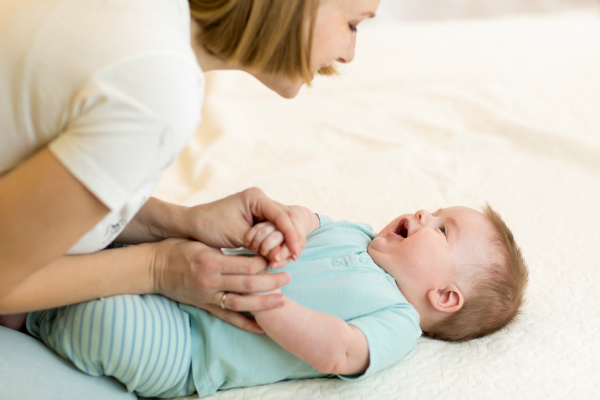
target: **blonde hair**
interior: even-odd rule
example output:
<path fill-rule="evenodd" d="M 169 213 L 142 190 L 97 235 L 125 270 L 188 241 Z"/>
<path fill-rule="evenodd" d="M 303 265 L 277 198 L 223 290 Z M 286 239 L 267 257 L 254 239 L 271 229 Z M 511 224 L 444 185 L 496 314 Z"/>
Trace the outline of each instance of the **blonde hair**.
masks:
<path fill-rule="evenodd" d="M 462 308 L 455 312 L 424 334 L 430 337 L 450 341 L 464 341 L 488 335 L 500 329 L 515 319 L 519 313 L 528 279 L 528 270 L 519 248 L 516 244 L 512 233 L 498 214 L 486 203 L 482 209 L 483 213 L 494 226 L 494 235 L 492 239 L 492 250 L 498 252 L 500 261 L 487 265 L 481 266 L 481 276 L 478 282 L 474 285 L 472 294 L 465 301 Z"/>
<path fill-rule="evenodd" d="M 310 57 L 314 24 L 320 0 L 189 0 L 191 16 L 199 24 L 200 32 L 198 39 L 207 51 L 231 65 L 244 68 L 250 71 L 280 75 L 292 79 L 300 77 L 309 85 L 311 80 Z M 317 72 L 324 75 L 335 75 L 335 67 L 321 69 Z"/>

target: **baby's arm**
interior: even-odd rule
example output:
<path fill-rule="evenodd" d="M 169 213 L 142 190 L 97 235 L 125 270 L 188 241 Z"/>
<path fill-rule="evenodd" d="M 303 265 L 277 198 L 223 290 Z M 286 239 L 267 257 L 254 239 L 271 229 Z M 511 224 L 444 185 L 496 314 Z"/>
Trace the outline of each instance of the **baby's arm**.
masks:
<path fill-rule="evenodd" d="M 288 298 L 285 298 L 283 307 L 254 313 L 257 322 L 266 333 L 272 339 L 285 349 L 309 364 L 319 371 L 326 374 L 354 375 L 363 373 L 369 365 L 369 352 L 367 340 L 361 330 L 339 318 L 325 313 L 315 311 L 302 306 Z"/>
<path fill-rule="evenodd" d="M 369 352 L 366 337 L 358 328 L 337 317 L 324 313 L 315 311 L 300 305 L 289 298 L 285 298 L 283 307 L 254 313 L 256 321 L 267 334 L 271 338 L 285 349 L 306 362 L 322 373 L 330 374 L 351 375 L 363 373 L 369 365 Z M 287 257 L 289 253 L 283 243 L 283 237 L 268 223 L 260 223 L 251 229 L 246 237 L 246 242 L 249 249 L 270 259 L 277 267 L 282 262 L 277 260 L 277 256 Z M 297 214 L 307 236 L 320 227 L 319 217 L 306 208 L 298 206 L 291 206 Z M 286 262 L 288 259 L 280 258 Z"/>

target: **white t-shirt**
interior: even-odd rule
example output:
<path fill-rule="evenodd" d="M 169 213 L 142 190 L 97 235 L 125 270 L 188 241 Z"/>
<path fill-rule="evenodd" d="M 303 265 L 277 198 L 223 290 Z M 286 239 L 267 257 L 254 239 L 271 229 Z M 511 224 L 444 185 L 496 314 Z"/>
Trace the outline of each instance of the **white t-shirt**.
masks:
<path fill-rule="evenodd" d="M 2 0 L 0 6 L 0 176 L 18 165 L 45 145 L 77 179 L 112 211 L 69 250 L 70 254 L 89 253 L 104 248 L 117 236 L 150 196 L 162 173 L 188 142 L 199 124 L 204 87 L 204 78 L 190 45 L 190 17 L 188 0 Z"/>

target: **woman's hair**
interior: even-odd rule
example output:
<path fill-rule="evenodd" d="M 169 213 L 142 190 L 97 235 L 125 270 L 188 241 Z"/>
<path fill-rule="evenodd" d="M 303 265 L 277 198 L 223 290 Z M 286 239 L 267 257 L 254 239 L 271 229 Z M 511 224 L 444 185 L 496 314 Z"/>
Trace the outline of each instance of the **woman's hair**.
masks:
<path fill-rule="evenodd" d="M 492 240 L 492 251 L 496 252 L 498 261 L 485 265 L 478 266 L 481 276 L 474 285 L 473 292 L 469 298 L 465 300 L 463 307 L 449 316 L 423 335 L 449 341 L 464 341 L 484 336 L 493 333 L 514 320 L 519 313 L 523 300 L 524 292 L 528 282 L 528 270 L 520 250 L 515 241 L 512 233 L 498 214 L 486 203 L 483 209 L 483 213 L 494 226 L 495 234 Z"/>
<path fill-rule="evenodd" d="M 191 15 L 200 27 L 199 41 L 208 52 L 231 65 L 244 68 L 250 71 L 280 75 L 293 79 L 300 77 L 309 85 L 311 80 L 310 57 L 314 24 L 320 0 L 189 0 Z M 335 75 L 335 66 L 318 71 L 324 75 Z"/>

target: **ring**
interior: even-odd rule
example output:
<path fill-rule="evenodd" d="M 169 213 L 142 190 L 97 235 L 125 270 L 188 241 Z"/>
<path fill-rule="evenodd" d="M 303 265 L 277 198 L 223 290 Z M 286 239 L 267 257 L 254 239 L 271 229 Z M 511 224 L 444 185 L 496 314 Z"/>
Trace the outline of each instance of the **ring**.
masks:
<path fill-rule="evenodd" d="M 220 303 L 221 308 L 225 310 L 226 308 L 224 303 L 226 299 L 227 295 L 228 294 L 224 292 L 221 298 Z"/>

